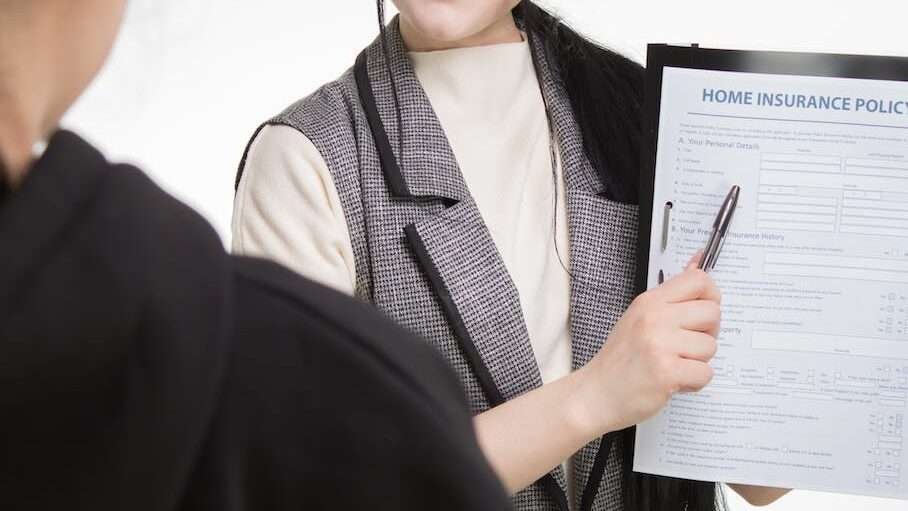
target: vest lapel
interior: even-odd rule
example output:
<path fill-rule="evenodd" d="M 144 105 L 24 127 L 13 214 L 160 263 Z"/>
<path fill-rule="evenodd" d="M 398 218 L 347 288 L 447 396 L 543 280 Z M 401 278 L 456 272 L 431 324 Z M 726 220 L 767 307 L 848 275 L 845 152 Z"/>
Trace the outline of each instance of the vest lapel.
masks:
<path fill-rule="evenodd" d="M 395 18 L 388 30 L 390 66 L 396 83 L 403 133 L 399 131 L 391 85 L 380 43 L 371 45 L 365 54 L 368 83 L 360 82 L 361 93 L 372 94 L 375 114 L 381 122 L 370 122 L 391 194 L 401 199 L 422 202 L 441 200 L 447 208 L 427 207 L 427 215 L 408 226 L 405 232 L 444 307 L 466 353 L 474 352 L 476 357 L 470 361 L 485 367 L 473 367 L 478 373 L 489 372 L 484 388 L 492 402 L 510 399 L 541 384 L 538 368 L 533 355 L 517 292 L 465 182 L 445 134 L 407 56 Z M 383 127 L 387 142 L 379 141 L 378 127 Z M 381 153 L 393 153 L 393 157 L 384 157 Z"/>
<path fill-rule="evenodd" d="M 443 129 L 410 63 L 395 18 L 388 30 L 389 62 L 385 61 L 380 40 L 361 53 L 355 72 L 360 96 L 366 112 L 390 195 L 407 203 L 426 203 L 424 214 L 405 228 L 404 234 L 416 260 L 425 275 L 490 405 L 494 406 L 541 386 L 541 377 L 531 346 L 517 290 L 469 191 Z M 563 470 L 559 469 L 542 478 L 540 484 L 561 510 L 567 511 L 566 484 Z M 395 80 L 401 119 L 398 123 L 388 65 Z M 438 200 L 447 207 L 439 209 Z"/>
<path fill-rule="evenodd" d="M 385 61 L 380 38 L 361 54 L 357 62 L 356 79 L 377 147 L 388 186 L 392 195 L 399 198 L 422 199 L 440 198 L 453 203 L 469 198 L 469 193 L 446 136 L 420 83 L 411 64 L 399 32 L 397 18 L 388 26 L 388 62 Z M 398 95 L 395 103 L 394 89 Z"/>
<path fill-rule="evenodd" d="M 636 262 L 637 206 L 615 202 L 605 198 L 600 179 L 585 154 L 581 134 L 574 118 L 569 100 L 545 58 L 545 50 L 536 44 L 537 70 L 550 117 L 559 145 L 566 189 L 568 225 L 570 245 L 572 365 L 575 370 L 589 362 L 601 348 L 609 332 L 633 299 Z M 600 490 L 600 484 L 608 461 L 610 479 L 620 477 L 620 460 L 614 459 L 620 454 L 615 441 L 616 435 L 610 435 L 585 447 L 574 460 L 578 504 L 581 511 L 590 510 Z M 620 502 L 620 479 L 615 479 L 607 485 L 606 490 L 617 493 L 605 502 Z"/>

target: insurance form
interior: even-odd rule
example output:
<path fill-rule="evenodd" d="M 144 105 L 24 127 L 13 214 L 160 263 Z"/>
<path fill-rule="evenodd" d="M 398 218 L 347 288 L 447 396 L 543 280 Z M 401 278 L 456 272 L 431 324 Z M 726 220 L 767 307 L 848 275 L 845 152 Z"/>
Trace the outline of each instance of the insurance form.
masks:
<path fill-rule="evenodd" d="M 731 185 L 738 184 L 742 191 L 731 229 L 713 274 L 723 293 L 722 324 L 712 383 L 700 393 L 676 395 L 662 412 L 638 427 L 634 467 L 636 471 L 692 479 L 833 491 L 908 499 L 908 213 L 908 82 L 749 73 L 664 67 L 647 286 L 654 287 L 678 272 L 691 255 L 705 244 L 716 212 Z"/>

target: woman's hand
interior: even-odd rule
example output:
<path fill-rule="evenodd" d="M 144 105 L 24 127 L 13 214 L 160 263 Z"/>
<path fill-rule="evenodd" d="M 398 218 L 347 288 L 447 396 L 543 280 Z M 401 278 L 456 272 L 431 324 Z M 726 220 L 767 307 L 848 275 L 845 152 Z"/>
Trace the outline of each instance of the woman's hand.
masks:
<path fill-rule="evenodd" d="M 482 413 L 474 419 L 480 445 L 507 489 L 513 493 L 525 488 L 595 438 L 640 422 L 658 412 L 675 392 L 699 390 L 711 380 L 712 371 L 708 364 L 716 350 L 716 336 L 719 325 L 719 291 L 710 276 L 691 265 L 685 272 L 637 298 L 616 325 L 599 354 L 586 366 L 567 376 Z"/>
<path fill-rule="evenodd" d="M 685 271 L 656 288 L 640 295 L 630 306 L 614 328 L 603 348 L 590 363 L 579 371 L 583 414 L 591 431 L 603 432 L 620 430 L 643 421 L 660 411 L 674 393 L 698 391 L 710 382 L 713 372 L 708 363 L 717 350 L 716 338 L 720 321 L 720 292 L 711 277 L 690 265 Z"/>

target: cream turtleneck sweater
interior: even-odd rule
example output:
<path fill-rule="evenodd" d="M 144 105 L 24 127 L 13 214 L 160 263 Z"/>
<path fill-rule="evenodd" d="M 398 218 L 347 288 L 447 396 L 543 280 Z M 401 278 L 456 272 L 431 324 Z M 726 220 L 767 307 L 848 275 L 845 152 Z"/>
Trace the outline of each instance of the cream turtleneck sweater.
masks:
<path fill-rule="evenodd" d="M 560 162 L 553 177 L 550 158 L 548 121 L 527 42 L 429 52 L 411 52 L 408 56 L 448 138 L 466 182 L 517 289 L 533 350 L 545 384 L 570 373 L 571 363 L 569 324 L 570 281 L 554 247 L 556 242 L 565 265 L 570 263 L 564 190 Z M 235 205 L 233 223 L 233 245 L 235 252 L 270 257 L 314 280 L 352 294 L 356 280 L 353 250 L 341 203 L 324 159 L 306 137 L 290 127 L 270 126 L 263 129 L 251 145 Z M 557 210 L 553 195 L 557 184 Z M 553 226 L 553 213 L 557 218 L 557 230 Z"/>

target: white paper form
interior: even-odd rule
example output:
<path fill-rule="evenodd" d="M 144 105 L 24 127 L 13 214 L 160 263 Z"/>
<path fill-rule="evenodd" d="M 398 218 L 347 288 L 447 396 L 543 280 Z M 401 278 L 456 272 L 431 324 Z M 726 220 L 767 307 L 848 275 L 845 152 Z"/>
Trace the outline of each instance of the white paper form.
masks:
<path fill-rule="evenodd" d="M 731 184 L 742 186 L 738 208 L 713 276 L 723 291 L 723 317 L 713 382 L 699 394 L 678 394 L 661 413 L 638 427 L 634 467 L 637 471 L 684 478 L 908 498 L 908 198 L 908 84 L 899 82 L 664 68 L 648 283 L 655 288 L 661 271 L 669 279 L 706 240 L 715 215 Z"/>

